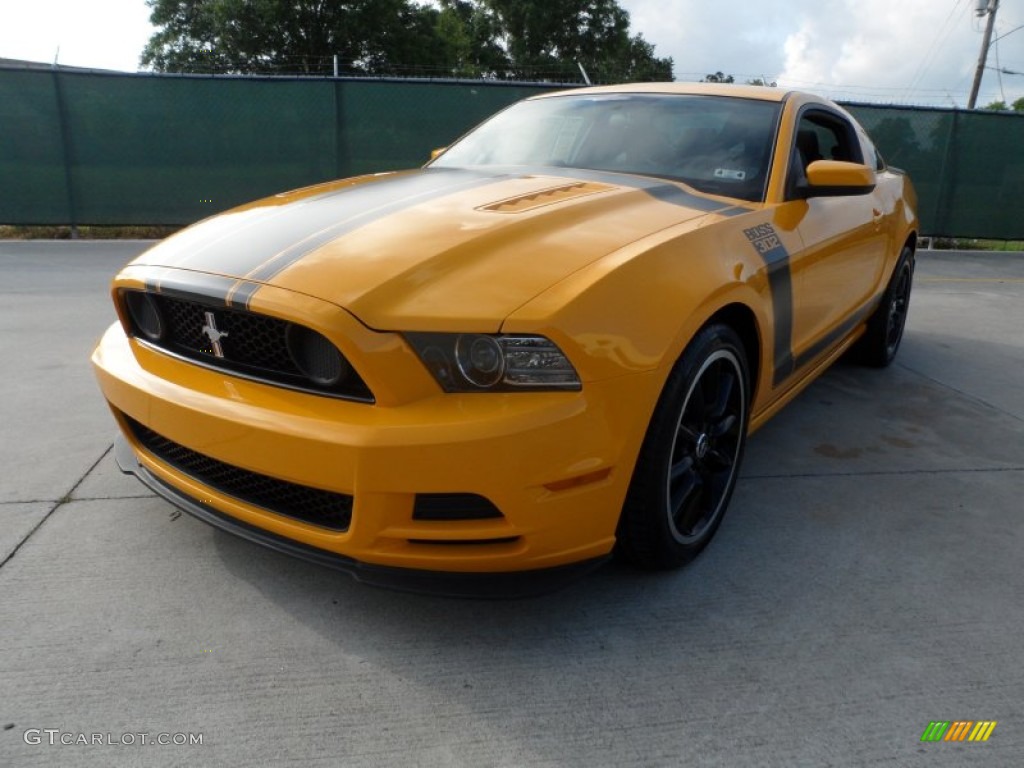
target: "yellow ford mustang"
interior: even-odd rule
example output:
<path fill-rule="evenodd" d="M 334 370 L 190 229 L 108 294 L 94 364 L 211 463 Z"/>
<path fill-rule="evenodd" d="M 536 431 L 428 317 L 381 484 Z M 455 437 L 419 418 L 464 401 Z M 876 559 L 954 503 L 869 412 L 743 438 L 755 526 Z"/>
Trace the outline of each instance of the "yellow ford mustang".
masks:
<path fill-rule="evenodd" d="M 885 164 L 860 126 L 841 108 L 817 97 L 775 89 L 661 83 L 584 89 L 535 97 L 508 108 L 459 140 L 420 170 L 364 176 L 282 194 L 217 215 L 164 241 L 129 264 L 114 280 L 113 297 L 121 320 L 107 331 L 92 357 L 99 383 L 121 429 L 118 462 L 169 501 L 203 520 L 269 546 L 349 571 L 364 581 L 458 594 L 524 594 L 590 567 L 616 552 L 645 568 L 677 567 L 697 555 L 718 529 L 735 484 L 746 438 L 852 345 L 865 362 L 881 367 L 893 358 L 902 337 L 914 265 L 916 201 L 909 179 Z"/>

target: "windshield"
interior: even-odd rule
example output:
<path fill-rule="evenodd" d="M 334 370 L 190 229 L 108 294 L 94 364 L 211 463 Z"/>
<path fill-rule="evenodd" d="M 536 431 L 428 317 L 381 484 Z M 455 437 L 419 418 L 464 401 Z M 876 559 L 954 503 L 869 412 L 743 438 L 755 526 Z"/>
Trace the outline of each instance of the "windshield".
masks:
<path fill-rule="evenodd" d="M 461 139 L 430 165 L 436 167 L 499 166 L 556 166 L 651 175 L 681 181 L 700 191 L 755 201 L 763 201 L 781 104 L 775 102 L 716 96 L 621 94 L 586 95 L 580 94 L 520 102 L 498 114 Z"/>

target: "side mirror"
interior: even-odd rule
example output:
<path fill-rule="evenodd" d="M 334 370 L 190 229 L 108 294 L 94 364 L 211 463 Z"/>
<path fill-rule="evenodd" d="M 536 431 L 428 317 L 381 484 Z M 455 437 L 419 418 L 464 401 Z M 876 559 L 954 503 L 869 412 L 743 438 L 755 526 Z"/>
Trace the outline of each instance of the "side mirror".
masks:
<path fill-rule="evenodd" d="M 441 148 L 436 148 L 431 151 L 430 156 L 430 160 L 432 161 L 436 159 L 447 150 L 447 147 L 439 147 Z"/>
<path fill-rule="evenodd" d="M 811 163 L 806 170 L 806 180 L 798 184 L 797 191 L 801 198 L 836 196 L 852 196 L 866 194 L 872 191 L 876 185 L 875 171 L 865 165 L 850 162 L 830 160 L 819 160 Z"/>

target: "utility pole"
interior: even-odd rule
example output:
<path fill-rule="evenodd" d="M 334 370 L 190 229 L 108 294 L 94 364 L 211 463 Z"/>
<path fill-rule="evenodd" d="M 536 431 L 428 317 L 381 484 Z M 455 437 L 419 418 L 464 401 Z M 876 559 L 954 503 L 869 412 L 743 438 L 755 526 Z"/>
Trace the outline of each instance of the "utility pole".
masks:
<path fill-rule="evenodd" d="M 983 0 L 976 11 L 978 16 L 988 14 L 988 19 L 976 71 L 967 107 L 969 109 L 974 109 L 975 107 L 984 71 L 987 61 L 988 53 L 994 28 L 995 19 L 999 4 L 999 0 L 988 0 L 987 6 L 983 6 Z"/>

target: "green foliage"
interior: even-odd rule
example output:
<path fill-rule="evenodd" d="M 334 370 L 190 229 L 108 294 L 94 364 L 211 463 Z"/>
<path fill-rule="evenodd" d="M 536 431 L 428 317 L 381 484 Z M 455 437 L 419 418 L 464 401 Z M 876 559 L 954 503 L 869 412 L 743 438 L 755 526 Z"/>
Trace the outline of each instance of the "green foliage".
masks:
<path fill-rule="evenodd" d="M 1009 105 L 1005 101 L 1001 100 L 994 101 L 988 104 L 984 108 L 985 110 L 996 111 L 1005 111 L 1024 112 L 1024 97 L 1020 97 Z"/>
<path fill-rule="evenodd" d="M 707 75 L 700 81 L 707 83 L 718 83 L 731 84 L 735 82 L 735 79 L 733 75 L 725 75 L 722 71 L 718 71 Z"/>
<path fill-rule="evenodd" d="M 0 240 L 27 240 L 38 239 L 57 240 L 80 239 L 92 240 L 127 239 L 139 240 L 152 239 L 164 239 L 182 228 L 173 226 L 124 226 L 120 227 L 102 226 L 84 226 L 78 227 L 46 225 L 42 226 L 22 226 L 0 225 Z"/>
<path fill-rule="evenodd" d="M 870 132 L 875 144 L 882 152 L 886 160 L 900 166 L 906 159 L 925 154 L 926 150 L 922 148 L 914 129 L 912 122 L 906 116 L 885 117 L 872 127 Z M 940 137 L 935 137 L 934 141 L 930 142 L 931 147 L 944 147 Z M 941 157 L 935 157 L 934 162 L 941 165 Z M 943 130 L 941 125 L 938 130 Z"/>
<path fill-rule="evenodd" d="M 654 47 L 639 36 L 629 36 L 629 14 L 613 0 L 483 0 L 482 4 L 494 13 L 501 43 L 508 54 L 513 73 L 520 78 L 536 73 L 565 71 L 566 66 L 575 69 L 577 62 L 586 69 L 592 80 L 604 82 L 647 80 L 671 80 L 672 60 L 655 58 Z"/>
<path fill-rule="evenodd" d="M 576 79 L 581 64 L 595 81 L 672 80 L 672 59 L 655 57 L 654 48 L 639 35 L 629 35 L 629 14 L 614 0 L 440 0 L 439 7 L 401 0 L 146 0 L 157 30 L 142 53 L 141 63 L 158 71 L 214 73 L 300 72 L 310 74 L 331 73 L 335 54 L 345 74 L 382 74 L 531 79 Z"/>
<path fill-rule="evenodd" d="M 140 61 L 158 71 L 232 73 L 277 72 L 330 73 L 333 55 L 337 54 L 347 70 L 359 73 L 374 71 L 410 53 L 425 60 L 437 58 L 440 47 L 433 29 L 439 12 L 432 8 L 410 4 L 407 0 L 350 0 L 346 2 L 325 2 L 321 0 L 146 0 L 152 10 L 151 21 L 158 29 L 145 48 Z"/>
<path fill-rule="evenodd" d="M 727 75 L 720 71 L 716 71 L 705 76 L 700 82 L 730 84 L 735 83 L 735 77 L 732 75 Z M 765 78 L 759 77 L 744 81 L 746 85 L 775 88 L 779 84 L 775 81 L 770 81 Z"/>

